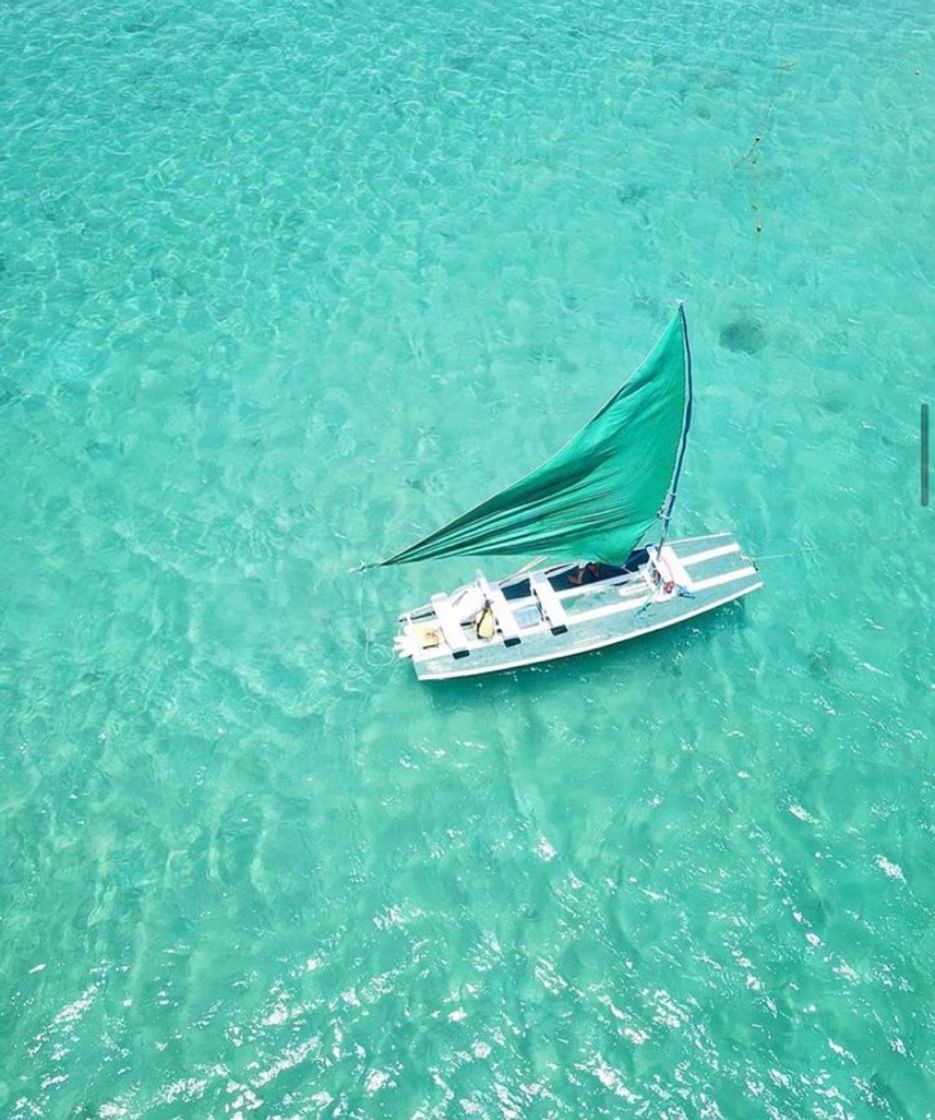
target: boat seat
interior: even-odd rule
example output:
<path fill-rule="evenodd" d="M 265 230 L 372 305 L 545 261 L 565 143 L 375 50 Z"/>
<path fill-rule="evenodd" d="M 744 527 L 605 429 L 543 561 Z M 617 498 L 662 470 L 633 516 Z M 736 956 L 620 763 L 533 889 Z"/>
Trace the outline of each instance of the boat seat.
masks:
<path fill-rule="evenodd" d="M 468 648 L 459 618 L 451 606 L 448 596 L 441 593 L 431 596 L 431 604 L 442 630 L 446 642 L 455 660 L 468 656 L 470 652 Z"/>
<path fill-rule="evenodd" d="M 563 606 L 550 582 L 539 573 L 533 573 L 530 578 L 531 588 L 538 601 L 544 617 L 548 623 L 553 635 L 560 635 L 567 631 L 567 615 Z"/>

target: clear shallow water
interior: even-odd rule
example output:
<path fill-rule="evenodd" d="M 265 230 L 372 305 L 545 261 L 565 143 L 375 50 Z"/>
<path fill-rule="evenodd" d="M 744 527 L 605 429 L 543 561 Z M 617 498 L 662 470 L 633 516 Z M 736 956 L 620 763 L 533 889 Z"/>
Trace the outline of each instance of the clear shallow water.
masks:
<path fill-rule="evenodd" d="M 10 5 L 5 9 L 0 204 L 0 438 L 6 483 L 0 490 L 0 837 L 0 1107 L 10 1117 L 54 1116 L 926 1116 L 933 1115 L 932 514 L 918 506 L 917 405 L 932 394 L 932 33 L 926 6 L 674 5 L 275 3 Z M 398 547 L 539 460 L 594 410 L 648 348 L 679 296 L 688 302 L 700 399 L 675 527 L 685 533 L 729 527 L 764 561 L 767 588 L 744 606 L 629 648 L 503 679 L 424 689 L 387 656 L 396 610 L 472 570 L 459 562 L 350 578 L 350 566 Z"/>

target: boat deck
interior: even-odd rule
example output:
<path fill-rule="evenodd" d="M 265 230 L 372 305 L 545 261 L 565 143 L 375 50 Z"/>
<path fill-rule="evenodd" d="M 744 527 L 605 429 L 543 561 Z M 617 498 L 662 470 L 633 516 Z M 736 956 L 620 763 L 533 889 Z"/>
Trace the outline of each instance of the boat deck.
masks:
<path fill-rule="evenodd" d="M 435 595 L 429 604 L 400 616 L 401 630 L 395 643 L 400 656 L 412 658 L 419 679 L 449 679 L 517 668 L 607 646 L 684 621 L 744 595 L 763 586 L 758 570 L 729 532 L 673 541 L 664 545 L 657 565 L 654 550 L 632 570 L 600 566 L 596 575 L 587 572 L 580 587 L 570 580 L 576 568 L 572 563 L 522 574 L 491 585 L 480 572 L 477 580 L 448 595 Z M 492 610 L 495 625 L 491 637 L 481 637 L 480 614 Z"/>

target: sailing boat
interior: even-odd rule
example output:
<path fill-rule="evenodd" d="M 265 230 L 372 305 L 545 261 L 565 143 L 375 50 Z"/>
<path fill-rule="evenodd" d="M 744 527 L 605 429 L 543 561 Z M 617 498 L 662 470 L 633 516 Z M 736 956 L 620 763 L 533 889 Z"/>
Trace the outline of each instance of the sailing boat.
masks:
<path fill-rule="evenodd" d="M 680 307 L 650 355 L 602 409 L 554 456 L 520 480 L 409 547 L 380 562 L 384 566 L 461 555 L 543 555 L 509 577 L 492 582 L 483 574 L 449 594 L 434 594 L 428 604 L 402 614 L 394 648 L 401 657 L 411 659 L 419 680 L 441 680 L 513 669 L 601 648 L 679 623 L 748 594 L 763 586 L 758 570 L 729 532 L 668 541 L 668 532 L 683 462 L 692 411 L 691 359 L 684 308 Z"/>

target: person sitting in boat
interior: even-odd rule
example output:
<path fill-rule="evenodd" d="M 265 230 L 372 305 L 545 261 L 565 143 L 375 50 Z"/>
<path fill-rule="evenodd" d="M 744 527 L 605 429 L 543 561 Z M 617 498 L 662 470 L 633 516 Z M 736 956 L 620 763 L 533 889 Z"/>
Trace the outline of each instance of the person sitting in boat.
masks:
<path fill-rule="evenodd" d="M 649 558 L 649 550 L 643 546 L 633 549 L 622 566 L 593 561 L 579 563 L 576 568 L 571 570 L 568 575 L 568 583 L 578 586 L 612 578 L 616 576 L 637 571 Z"/>
<path fill-rule="evenodd" d="M 570 583 L 576 586 L 580 586 L 584 583 L 594 582 L 600 579 L 601 573 L 600 571 L 601 567 L 600 563 L 596 561 L 590 561 L 583 564 L 579 564 L 575 569 L 570 572 L 568 578 Z"/>

